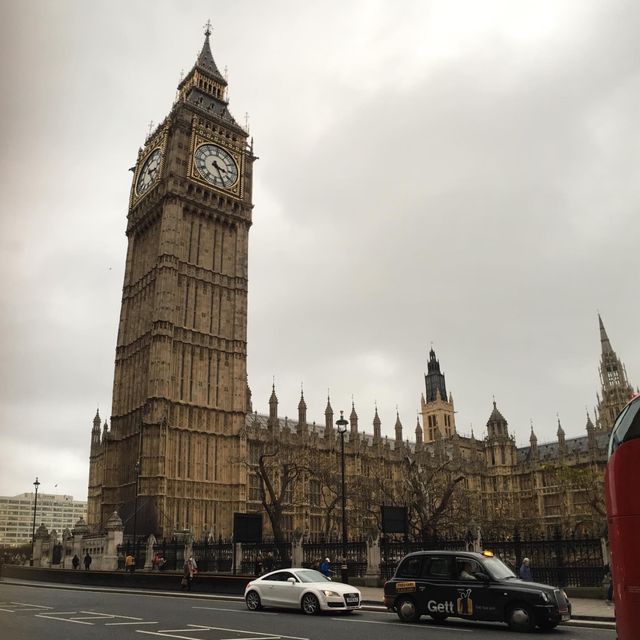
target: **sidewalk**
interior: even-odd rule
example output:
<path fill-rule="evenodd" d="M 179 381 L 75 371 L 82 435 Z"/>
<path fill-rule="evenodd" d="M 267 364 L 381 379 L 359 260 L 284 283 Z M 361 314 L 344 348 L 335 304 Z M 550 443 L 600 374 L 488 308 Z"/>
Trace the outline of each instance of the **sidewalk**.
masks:
<path fill-rule="evenodd" d="M 590 620 L 606 622 L 614 622 L 614 608 L 606 603 L 606 601 L 598 599 L 575 598 L 570 600 L 572 608 L 572 619 L 577 620 Z M 362 600 L 365 604 L 384 606 L 383 589 L 379 588 L 365 587 L 358 587 L 362 594 Z"/>

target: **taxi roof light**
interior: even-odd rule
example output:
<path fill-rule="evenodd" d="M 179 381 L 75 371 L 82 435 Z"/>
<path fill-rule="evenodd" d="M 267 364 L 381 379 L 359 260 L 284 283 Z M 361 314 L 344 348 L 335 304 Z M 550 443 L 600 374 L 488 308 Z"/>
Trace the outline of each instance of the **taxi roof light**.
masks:
<path fill-rule="evenodd" d="M 494 553 L 492 551 L 488 550 L 484 550 L 482 553 L 483 556 L 488 557 L 494 557 Z"/>

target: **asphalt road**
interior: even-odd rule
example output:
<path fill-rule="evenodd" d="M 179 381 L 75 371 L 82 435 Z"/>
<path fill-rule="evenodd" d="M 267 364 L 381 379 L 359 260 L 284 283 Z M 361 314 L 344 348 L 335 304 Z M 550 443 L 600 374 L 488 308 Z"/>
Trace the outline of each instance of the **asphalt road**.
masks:
<path fill-rule="evenodd" d="M 160 638 L 178 638 L 182 640 L 359 640 L 417 639 L 440 640 L 535 638 L 547 638 L 551 640 L 615 640 L 615 632 L 611 630 L 562 627 L 548 633 L 537 632 L 525 637 L 510 631 L 506 626 L 454 621 L 438 625 L 425 618 L 416 624 L 402 624 L 395 615 L 384 611 L 359 611 L 352 614 L 309 616 L 297 611 L 275 610 L 248 612 L 242 602 L 208 597 L 163 596 L 139 593 L 101 592 L 40 586 L 4 584 L 0 582 L 0 636 L 7 640 L 154 640 Z"/>

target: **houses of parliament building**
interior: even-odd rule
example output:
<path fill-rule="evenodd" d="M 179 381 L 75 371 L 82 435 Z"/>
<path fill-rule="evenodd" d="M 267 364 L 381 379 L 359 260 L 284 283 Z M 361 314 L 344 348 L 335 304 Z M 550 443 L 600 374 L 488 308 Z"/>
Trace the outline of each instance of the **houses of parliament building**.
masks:
<path fill-rule="evenodd" d="M 341 511 L 338 507 L 341 447 L 344 443 L 348 528 L 352 537 L 376 532 L 380 526 L 380 505 L 407 505 L 413 532 L 467 530 L 472 522 L 484 528 L 531 527 L 601 528 L 606 520 L 599 500 L 609 431 L 616 416 L 633 391 L 600 319 L 602 389 L 593 419 L 586 415 L 584 436 L 567 439 L 559 421 L 556 442 L 539 444 L 532 428 L 528 447 L 519 447 L 495 401 L 489 411 L 486 438 L 458 435 L 453 402 L 434 350 L 430 350 L 420 415 L 410 437 L 397 416 L 394 438 L 383 437 L 377 409 L 373 409 L 371 431 L 361 425 L 354 406 L 348 418 L 346 433 L 339 433 L 330 400 L 326 403 L 324 424 L 309 423 L 302 393 L 295 421 L 280 417 L 275 386 L 268 402 L 268 415 L 253 410 L 246 369 L 247 347 L 248 237 L 252 221 L 253 142 L 228 110 L 227 83 L 213 59 L 208 27 L 203 46 L 191 71 L 179 82 L 177 98 L 165 120 L 151 133 L 140 150 L 134 172 L 126 228 L 128 243 L 116 353 L 110 424 L 96 413 L 91 434 L 88 492 L 88 525 L 99 531 L 115 510 L 122 517 L 126 532 L 169 537 L 178 529 L 222 538 L 231 538 L 234 512 L 263 512 L 266 532 L 274 529 L 273 513 L 282 535 L 335 536 L 341 529 Z"/>

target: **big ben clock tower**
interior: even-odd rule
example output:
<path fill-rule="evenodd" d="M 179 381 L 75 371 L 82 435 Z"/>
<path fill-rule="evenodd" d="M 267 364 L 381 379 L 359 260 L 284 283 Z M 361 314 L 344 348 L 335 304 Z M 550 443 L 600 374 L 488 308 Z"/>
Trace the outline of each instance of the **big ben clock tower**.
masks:
<path fill-rule="evenodd" d="M 148 137 L 138 156 L 131 190 L 127 228 L 128 245 L 116 355 L 110 431 L 103 433 L 99 457 L 102 473 L 90 475 L 89 512 L 101 520 L 92 525 L 104 524 L 113 511 L 119 511 L 127 533 L 167 535 L 180 528 L 229 536 L 233 512 L 246 509 L 243 439 L 240 435 L 245 425 L 247 394 L 246 364 L 248 237 L 252 216 L 252 150 L 247 144 L 247 132 L 237 124 L 228 109 L 225 78 L 219 72 L 210 50 L 210 28 L 207 24 L 204 44 L 194 66 L 178 85 L 178 97 L 169 115 Z"/>

